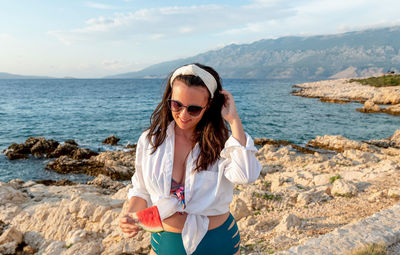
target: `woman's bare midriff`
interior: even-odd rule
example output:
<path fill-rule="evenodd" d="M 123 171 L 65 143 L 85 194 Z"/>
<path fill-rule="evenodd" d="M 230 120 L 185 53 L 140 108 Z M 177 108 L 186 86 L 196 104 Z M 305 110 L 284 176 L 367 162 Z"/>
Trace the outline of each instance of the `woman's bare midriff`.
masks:
<path fill-rule="evenodd" d="M 182 215 L 178 213 L 175 213 L 175 214 L 166 219 L 164 219 L 163 223 L 163 227 L 165 231 L 177 233 L 181 233 L 186 220 L 187 215 L 186 213 Z M 227 220 L 229 216 L 229 212 L 227 212 L 227 213 L 219 215 L 213 216 L 208 216 L 209 220 L 209 225 L 208 230 L 214 229 L 220 226 Z"/>

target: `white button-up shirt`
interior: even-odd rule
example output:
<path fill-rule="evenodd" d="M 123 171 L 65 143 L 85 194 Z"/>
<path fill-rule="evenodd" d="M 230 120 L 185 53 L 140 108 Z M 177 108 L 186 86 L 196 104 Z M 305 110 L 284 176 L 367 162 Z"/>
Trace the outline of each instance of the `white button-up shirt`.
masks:
<path fill-rule="evenodd" d="M 229 211 L 229 206 L 232 200 L 234 184 L 243 184 L 253 182 L 259 177 L 261 166 L 254 154 L 257 150 L 251 137 L 246 132 L 246 145 L 242 146 L 234 137 L 230 136 L 220 154 L 220 158 L 206 170 L 198 172 L 193 171 L 200 151 L 198 143 L 188 155 L 186 166 L 184 191 L 186 208 L 184 210 L 176 197 L 170 194 L 173 165 L 175 136 L 174 129 L 176 122 L 172 121 L 168 127 L 165 140 L 152 155 L 152 147 L 147 138 L 148 131 L 142 133 L 137 144 L 135 165 L 136 171 L 132 178 L 133 187 L 128 191 L 128 199 L 134 196 L 139 197 L 147 201 L 147 206 L 157 205 L 162 221 L 177 212 L 184 212 L 188 213 L 182 232 L 183 243 L 187 254 L 192 254 L 208 230 L 209 220 L 207 216 L 221 215 Z"/>

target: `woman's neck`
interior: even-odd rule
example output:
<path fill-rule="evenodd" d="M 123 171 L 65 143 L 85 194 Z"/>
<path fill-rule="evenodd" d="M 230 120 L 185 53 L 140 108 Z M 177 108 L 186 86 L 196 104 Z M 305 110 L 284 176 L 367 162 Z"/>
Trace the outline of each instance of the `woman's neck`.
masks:
<path fill-rule="evenodd" d="M 195 129 L 186 130 L 180 129 L 176 124 L 175 126 L 175 136 L 178 136 L 183 138 L 188 141 L 192 141 L 192 143 L 194 139 Z"/>

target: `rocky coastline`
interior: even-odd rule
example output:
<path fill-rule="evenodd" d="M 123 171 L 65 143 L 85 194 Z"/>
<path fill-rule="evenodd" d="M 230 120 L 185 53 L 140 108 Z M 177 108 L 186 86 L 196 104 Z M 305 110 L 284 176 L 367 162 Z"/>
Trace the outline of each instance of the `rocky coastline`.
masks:
<path fill-rule="evenodd" d="M 43 137 L 29 137 L 24 143 L 20 144 L 14 143 L 2 152 L 7 156 L 9 160 L 13 160 L 26 159 L 31 155 L 37 158 L 49 158 L 54 160 L 47 164 L 45 168 L 47 170 L 54 171 L 61 174 L 84 174 L 92 176 L 97 176 L 101 174 L 111 177 L 114 180 L 129 180 L 135 171 L 134 163 L 135 155 L 135 146 L 129 146 L 127 151 L 109 151 L 98 153 L 86 148 L 82 148 L 73 140 L 67 140 L 63 143 L 51 139 L 47 139 Z M 110 136 L 101 142 L 104 144 L 116 145 L 120 139 L 114 136 Z"/>
<path fill-rule="evenodd" d="M 313 240 L 323 240 L 340 230 L 398 206 L 400 198 L 400 128 L 391 137 L 378 140 L 364 141 L 353 141 L 341 136 L 324 135 L 309 141 L 306 147 L 298 146 L 285 141 L 276 141 L 265 138 L 255 139 L 260 148 L 256 154 L 263 166 L 261 174 L 255 183 L 248 185 L 236 185 L 231 210 L 238 223 L 242 240 L 241 247 L 241 254 L 313 254 Z M 0 254 L 147 254 L 150 249 L 150 233 L 142 232 L 133 239 L 125 239 L 118 226 L 119 215 L 125 210 L 127 192 L 131 185 L 126 181 L 134 172 L 134 158 L 135 152 L 134 148 L 129 151 L 109 151 L 81 158 L 74 158 L 75 152 L 58 156 L 54 161 L 69 162 L 73 160 L 86 163 L 90 161 L 100 165 L 97 170 L 90 173 L 97 178 L 85 184 L 77 184 L 66 180 L 58 181 L 45 180 L 41 181 L 24 181 L 15 179 L 5 183 L 0 181 Z M 357 241 L 350 245 L 331 244 L 336 250 L 325 254 L 344 254 L 372 240 Z M 386 246 L 392 246 L 400 241 L 400 231 L 391 229 L 394 237 L 384 239 Z M 33 150 L 37 154 L 45 157 L 53 152 L 60 146 L 70 146 L 71 142 L 58 143 L 51 141 L 55 149 L 44 154 Z M 44 138 L 35 140 L 48 149 Z M 346 240 L 360 236 L 346 230 L 350 235 Z M 3 153 L 15 152 L 13 145 Z M 30 137 L 28 144 L 32 144 L 34 139 Z M 72 170 L 75 164 L 70 164 Z"/>
<path fill-rule="evenodd" d="M 355 109 L 358 111 L 365 113 L 383 113 L 395 115 L 400 115 L 400 86 L 382 87 L 375 87 L 361 84 L 357 82 L 352 82 L 348 79 L 339 79 L 335 80 L 330 80 L 298 84 L 293 87 L 292 95 L 311 98 L 318 98 L 321 102 L 338 103 L 345 103 L 356 102 L 364 104 L 362 108 Z"/>

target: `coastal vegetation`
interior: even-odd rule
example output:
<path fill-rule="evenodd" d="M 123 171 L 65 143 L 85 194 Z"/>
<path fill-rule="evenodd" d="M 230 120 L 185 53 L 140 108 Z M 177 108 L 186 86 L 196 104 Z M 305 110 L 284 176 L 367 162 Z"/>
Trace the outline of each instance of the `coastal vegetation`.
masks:
<path fill-rule="evenodd" d="M 383 243 L 378 244 L 374 243 L 375 244 L 368 245 L 364 247 L 357 249 L 346 255 L 385 255 L 389 254 L 387 252 L 386 245 Z"/>
<path fill-rule="evenodd" d="M 350 79 L 349 81 L 350 83 L 355 82 L 357 82 L 363 85 L 367 85 L 377 87 L 383 87 L 396 86 L 400 86 L 400 74 L 391 74 L 389 75 L 385 75 L 378 77 L 373 77 L 362 79 Z"/>
<path fill-rule="evenodd" d="M 340 175 L 337 175 L 330 178 L 330 183 L 332 183 L 338 179 L 342 178 L 341 177 Z"/>
<path fill-rule="evenodd" d="M 394 72 L 394 71 L 380 77 L 373 77 L 361 79 L 344 79 L 330 80 L 297 84 L 293 87 L 300 90 L 293 91 L 292 94 L 293 95 L 311 98 L 317 98 L 323 102 L 337 103 L 348 102 L 357 102 L 364 105 L 362 108 L 357 108 L 354 110 L 364 113 L 383 113 L 400 116 L 400 92 L 399 88 L 400 84 L 400 74 Z M 313 143 L 306 146 L 314 147 Z"/>

